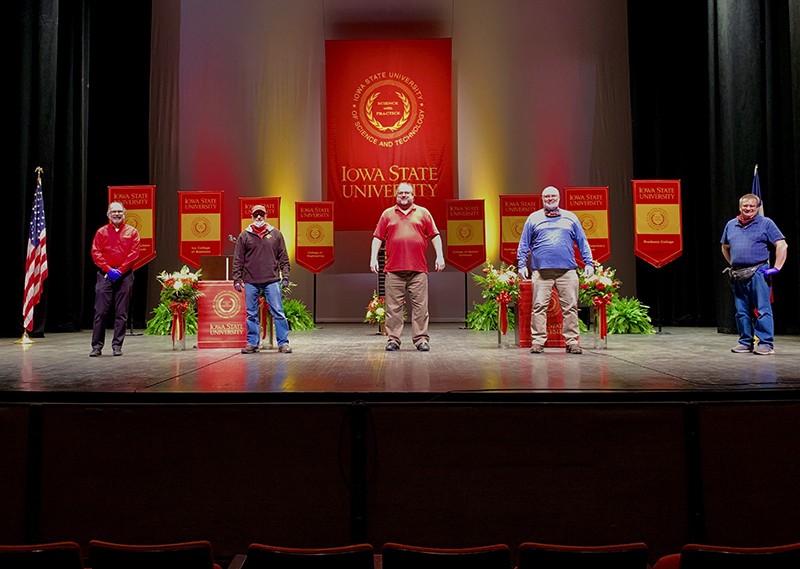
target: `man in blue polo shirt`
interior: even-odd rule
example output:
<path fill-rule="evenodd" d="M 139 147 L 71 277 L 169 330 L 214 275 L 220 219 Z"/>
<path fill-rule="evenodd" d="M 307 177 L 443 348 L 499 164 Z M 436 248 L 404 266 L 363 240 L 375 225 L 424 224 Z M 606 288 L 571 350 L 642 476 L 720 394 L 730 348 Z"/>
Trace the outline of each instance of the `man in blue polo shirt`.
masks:
<path fill-rule="evenodd" d="M 576 271 L 577 267 L 573 250 L 573 243 L 577 244 L 585 266 L 584 271 L 587 276 L 592 276 L 594 272 L 592 253 L 580 222 L 574 213 L 559 208 L 560 193 L 555 187 L 549 186 L 542 191 L 543 209 L 533 212 L 526 220 L 518 247 L 517 262 L 520 276 L 525 280 L 529 276 L 527 261 L 529 252 L 531 256 L 531 274 L 533 299 L 531 318 L 532 344 L 530 352 L 535 354 L 542 353 L 547 334 L 546 325 L 546 314 L 553 288 L 557 289 L 563 316 L 563 333 L 566 344 L 566 353 L 581 354 L 582 350 L 579 345 L 578 300 L 579 279 Z"/>
<path fill-rule="evenodd" d="M 770 277 L 781 270 L 786 260 L 788 246 L 783 235 L 771 219 L 758 214 L 760 200 L 755 194 L 746 194 L 739 199 L 740 215 L 727 223 L 721 239 L 722 254 L 731 266 L 728 270 L 735 303 L 737 328 L 740 342 L 730 351 L 734 353 L 755 353 L 759 355 L 774 355 L 774 330 L 773 315 L 770 300 Z M 775 263 L 773 267 L 769 267 L 770 243 L 775 247 Z M 751 319 L 753 309 L 758 310 L 754 325 Z M 754 347 L 754 329 L 760 344 Z"/>

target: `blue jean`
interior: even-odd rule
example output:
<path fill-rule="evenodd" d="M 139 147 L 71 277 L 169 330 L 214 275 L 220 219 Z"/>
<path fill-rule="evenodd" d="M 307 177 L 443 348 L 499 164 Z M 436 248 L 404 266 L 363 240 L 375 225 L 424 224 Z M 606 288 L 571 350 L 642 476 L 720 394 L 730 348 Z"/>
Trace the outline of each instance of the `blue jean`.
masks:
<path fill-rule="evenodd" d="M 289 326 L 284 313 L 280 283 L 280 281 L 268 284 L 256 284 L 244 283 L 247 316 L 246 320 L 248 345 L 259 346 L 260 340 L 258 310 L 259 291 L 263 291 L 274 321 L 278 347 L 289 343 L 288 336 Z"/>
<path fill-rule="evenodd" d="M 774 341 L 774 330 L 773 315 L 770 300 L 770 287 L 765 276 L 757 272 L 749 281 L 734 281 L 731 286 L 733 291 L 736 314 L 737 329 L 739 334 L 739 343 L 752 347 L 754 342 L 754 330 L 759 339 L 759 344 L 773 347 Z M 753 308 L 757 309 L 758 315 L 753 321 Z"/>

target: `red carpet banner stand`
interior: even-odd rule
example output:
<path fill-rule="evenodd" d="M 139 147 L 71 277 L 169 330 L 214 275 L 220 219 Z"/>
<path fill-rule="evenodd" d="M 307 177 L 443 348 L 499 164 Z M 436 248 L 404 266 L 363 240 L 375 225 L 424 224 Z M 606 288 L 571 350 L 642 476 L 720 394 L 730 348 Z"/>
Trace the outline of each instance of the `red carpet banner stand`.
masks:
<path fill-rule="evenodd" d="M 201 294 L 198 299 L 198 325 L 197 348 L 243 348 L 247 343 L 245 298 L 243 293 L 236 292 L 231 281 L 200 281 L 198 284 Z"/>
<path fill-rule="evenodd" d="M 447 264 L 452 266 L 465 273 L 486 262 L 485 231 L 484 220 L 485 216 L 484 199 L 476 200 L 446 200 L 447 240 L 445 255 Z"/>
<path fill-rule="evenodd" d="M 601 263 L 610 258 L 609 208 L 608 187 L 564 187 L 564 208 L 576 214 L 580 221 L 585 233 L 592 251 L 593 259 Z M 575 259 L 582 268 L 583 262 L 579 250 L 575 247 Z"/>
<path fill-rule="evenodd" d="M 327 198 L 336 204 L 335 230 L 372 231 L 382 211 L 395 203 L 395 187 L 402 182 L 409 182 L 415 189 L 415 203 L 429 209 L 436 220 L 444 218 L 444 200 L 453 198 L 451 99 L 451 39 L 430 40 L 370 41 L 326 41 L 327 160 L 328 168 Z"/>
<path fill-rule="evenodd" d="M 334 202 L 296 202 L 296 263 L 301 266 L 316 274 L 334 263 Z"/>
<path fill-rule="evenodd" d="M 200 268 L 200 256 L 215 256 L 222 255 L 222 229 L 223 191 L 189 191 L 179 192 L 180 232 L 179 259 L 195 268 Z"/>
<path fill-rule="evenodd" d="M 131 269 L 135 270 L 151 261 L 156 257 L 155 244 L 155 185 L 145 185 L 141 186 L 108 186 L 109 196 L 109 203 L 120 202 L 126 209 L 125 223 L 138 230 L 140 237 L 140 254 Z"/>
<path fill-rule="evenodd" d="M 680 180 L 632 180 L 634 210 L 635 252 L 637 256 L 658 268 L 681 256 L 682 251 L 681 189 Z"/>
<path fill-rule="evenodd" d="M 241 223 L 240 231 L 244 231 L 252 222 L 252 208 L 256 205 L 263 205 L 266 209 L 266 222 L 280 230 L 280 207 L 281 197 L 239 197 L 239 215 Z"/>
<path fill-rule="evenodd" d="M 500 195 L 501 240 L 500 249 L 500 260 L 510 265 L 516 266 L 517 249 L 525 222 L 530 214 L 542 207 L 541 195 L 519 194 L 521 195 Z"/>

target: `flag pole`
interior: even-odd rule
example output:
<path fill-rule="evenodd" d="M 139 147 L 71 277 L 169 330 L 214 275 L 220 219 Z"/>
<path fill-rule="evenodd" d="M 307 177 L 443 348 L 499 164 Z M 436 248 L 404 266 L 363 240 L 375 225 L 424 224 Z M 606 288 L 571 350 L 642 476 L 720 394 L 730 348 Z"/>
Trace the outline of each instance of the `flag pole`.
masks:
<path fill-rule="evenodd" d="M 24 328 L 22 337 L 18 340 L 14 342 L 14 344 L 27 345 L 35 344 L 36 342 L 29 337 L 27 329 Z M 44 170 L 39 166 L 35 167 L 35 172 L 37 175 L 37 185 L 41 184 L 41 176 Z"/>

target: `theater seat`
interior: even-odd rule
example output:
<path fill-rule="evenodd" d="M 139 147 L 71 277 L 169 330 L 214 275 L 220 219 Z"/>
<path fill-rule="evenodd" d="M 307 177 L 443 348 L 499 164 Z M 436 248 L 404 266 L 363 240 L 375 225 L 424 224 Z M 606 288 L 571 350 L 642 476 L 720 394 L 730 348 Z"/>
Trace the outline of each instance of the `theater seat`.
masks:
<path fill-rule="evenodd" d="M 313 549 L 309 548 L 287 548 L 270 546 L 258 544 L 250 544 L 246 555 L 237 555 L 228 569 L 374 569 L 374 550 L 370 544 L 362 544 L 342 547 Z"/>
<path fill-rule="evenodd" d="M 781 546 L 758 548 L 742 548 L 693 544 L 688 544 L 683 547 L 680 554 L 669 555 L 661 558 L 655 565 L 654 569 L 773 569 L 789 567 L 800 567 L 800 543 Z"/>
<path fill-rule="evenodd" d="M 89 566 L 93 569 L 138 569 L 144 567 L 151 569 L 221 569 L 213 561 L 213 553 L 211 545 L 208 541 L 198 541 L 179 543 L 155 545 L 125 545 L 94 540 L 89 543 Z"/>
<path fill-rule="evenodd" d="M 555 545 L 526 542 L 519 546 L 518 569 L 577 569 L 581 568 L 604 569 L 646 569 L 648 564 L 649 551 L 645 543 L 635 543 L 601 546 L 569 546 Z"/>
<path fill-rule="evenodd" d="M 83 560 L 80 546 L 73 542 L 58 542 L 45 544 L 17 546 L 0 546 L 0 568 L 41 569 L 84 569 Z"/>
<path fill-rule="evenodd" d="M 511 565 L 509 547 L 501 544 L 479 547 L 459 549 L 442 549 L 412 546 L 393 543 L 386 543 L 382 550 L 382 557 L 383 569 L 510 569 Z"/>

